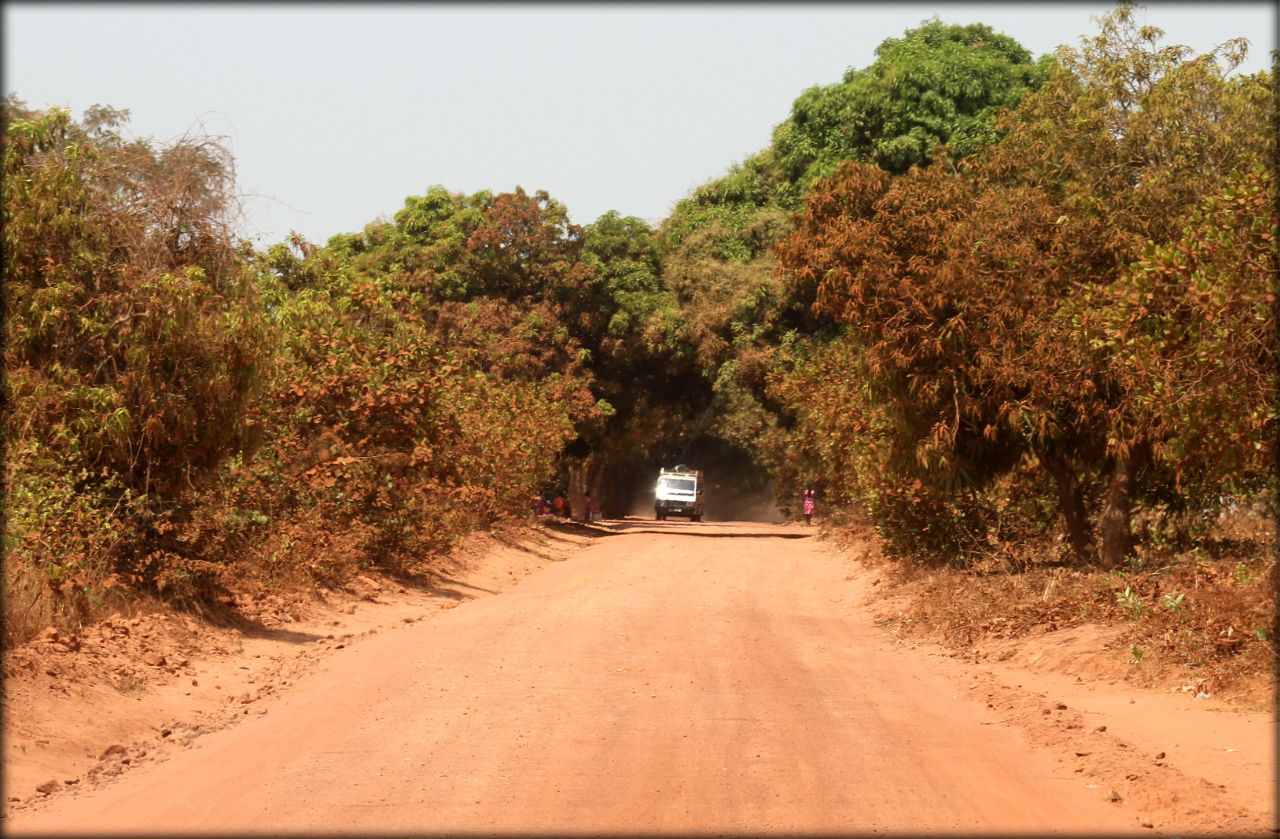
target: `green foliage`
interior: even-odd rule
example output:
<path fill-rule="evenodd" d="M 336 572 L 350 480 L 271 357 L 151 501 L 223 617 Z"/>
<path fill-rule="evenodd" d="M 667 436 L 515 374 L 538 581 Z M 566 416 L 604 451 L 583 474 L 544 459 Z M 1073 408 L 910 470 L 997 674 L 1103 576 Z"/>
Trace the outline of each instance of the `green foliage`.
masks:
<path fill-rule="evenodd" d="M 928 161 L 936 145 L 950 142 L 961 156 L 999 138 L 993 121 L 998 109 L 1012 106 L 1045 77 L 1049 64 L 1032 65 L 1029 54 L 1012 40 L 981 25 L 955 26 L 933 21 L 880 45 L 876 62 L 864 70 L 851 70 L 841 83 L 809 89 L 796 100 L 789 118 L 776 129 L 771 146 L 732 167 L 727 174 L 700 187 L 678 204 L 658 232 L 664 280 L 679 300 L 689 324 L 688 338 L 718 404 L 714 433 L 746 447 L 769 466 L 779 495 L 793 494 L 793 483 L 817 481 L 819 472 L 801 478 L 781 453 L 792 419 L 766 389 L 767 374 L 788 362 L 779 349 L 788 334 L 832 337 L 836 331 L 829 313 L 813 307 L 817 283 L 789 281 L 781 276 L 774 250 L 793 230 L 792 212 L 801 207 L 814 184 L 846 160 L 871 161 L 894 173 Z"/>
<path fill-rule="evenodd" d="M 1139 595 L 1127 585 L 1123 590 L 1116 593 L 1116 602 L 1123 608 L 1130 619 L 1136 619 L 1142 616 L 1145 612 L 1146 608 Z"/>
<path fill-rule="evenodd" d="M 594 304 L 604 329 L 584 336 L 594 376 L 593 391 L 609 411 L 606 421 L 583 428 L 566 451 L 565 463 L 571 491 L 590 492 L 603 502 L 605 515 L 618 516 L 630 513 L 629 487 L 635 477 L 681 449 L 709 399 L 703 370 L 695 351 L 687 310 L 664 272 L 660 238 L 642 220 L 609 212 L 585 229 L 584 260 L 596 278 L 598 292 Z"/>
<path fill-rule="evenodd" d="M 1248 565 L 1242 562 L 1237 562 L 1233 568 L 1231 576 L 1235 585 L 1242 588 L 1247 587 L 1254 581 L 1254 576 Z"/>
<path fill-rule="evenodd" d="M 683 324 L 679 307 L 663 281 L 653 233 L 641 219 L 622 216 L 612 210 L 584 229 L 584 263 L 592 270 L 599 292 L 597 301 L 602 329 L 589 337 L 591 348 L 604 359 L 613 359 L 618 374 L 624 368 L 636 366 L 647 358 L 680 352 Z"/>
<path fill-rule="evenodd" d="M 864 70 L 849 70 L 840 84 L 812 87 L 794 102 L 790 117 L 775 130 L 773 146 L 778 164 L 797 198 L 846 160 L 868 161 L 896 174 L 931 161 L 936 145 L 949 144 L 956 159 L 968 155 L 999 137 L 993 118 L 998 109 L 1015 107 L 1023 95 L 1041 83 L 1052 65 L 1048 61 L 1033 63 L 1030 54 L 1013 39 L 982 24 L 952 25 L 934 19 L 906 32 L 902 38 L 888 38 L 876 49 L 877 60 Z"/>
<path fill-rule="evenodd" d="M 1116 283 L 1087 297 L 1077 317 L 1079 332 L 1108 353 L 1108 375 L 1123 389 L 1122 416 L 1130 434 L 1139 433 L 1154 440 L 1151 455 L 1162 498 L 1180 508 L 1192 507 L 1217 494 L 1235 498 L 1265 490 L 1273 465 L 1267 443 L 1279 417 L 1273 396 L 1277 361 L 1275 348 L 1276 188 L 1273 170 L 1257 167 L 1232 171 L 1192 215 L 1181 236 L 1165 245 L 1152 244 Z"/>
<path fill-rule="evenodd" d="M 576 332 L 583 296 L 590 293 L 594 280 L 581 258 L 581 232 L 567 223 L 563 208 L 544 194 L 455 195 L 434 187 L 423 197 L 410 197 L 393 225 L 374 223 L 361 233 L 334 237 L 322 248 L 295 241 L 299 255 L 276 247 L 257 260 L 262 297 L 270 301 L 277 345 L 257 423 L 264 443 L 244 476 L 242 505 L 264 510 L 299 554 L 326 553 L 326 561 L 307 567 L 312 578 L 338 582 L 352 569 L 371 564 L 405 570 L 468 530 L 523 510 L 528 496 L 554 472 L 558 456 L 577 427 L 603 422 L 608 411 L 593 396 Z M 320 534 L 302 525 L 314 517 L 325 523 Z"/>

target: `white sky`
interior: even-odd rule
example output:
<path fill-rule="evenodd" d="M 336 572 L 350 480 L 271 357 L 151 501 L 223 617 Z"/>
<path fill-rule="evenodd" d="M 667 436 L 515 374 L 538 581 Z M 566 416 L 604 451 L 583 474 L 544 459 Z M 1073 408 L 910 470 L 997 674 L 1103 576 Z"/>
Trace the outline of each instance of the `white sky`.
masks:
<path fill-rule="evenodd" d="M 317 243 L 399 210 L 405 197 L 439 183 L 454 191 L 545 189 L 567 205 L 575 222 L 588 223 L 610 209 L 656 221 L 691 189 L 768 144 L 772 128 L 787 117 L 791 103 L 807 86 L 837 82 L 846 68 L 871 64 L 875 46 L 936 14 L 948 23 L 984 22 L 1015 38 L 1037 56 L 1097 31 L 1090 18 L 1113 8 L 1111 3 L 876 3 L 759 5 L 582 4 L 468 5 L 35 4 L 4 4 L 4 93 L 15 93 L 33 107 L 68 106 L 76 115 L 95 102 L 131 110 L 131 133 L 166 140 L 197 126 L 226 137 L 235 156 L 247 213 L 244 233 L 262 244 L 280 240 L 293 228 Z M 1275 4 L 1266 2 L 1195 4 L 1148 2 L 1145 20 L 1167 31 L 1167 43 L 1183 43 L 1203 51 L 1231 37 L 1245 36 L 1253 44 L 1244 72 L 1263 70 L 1276 43 Z"/>

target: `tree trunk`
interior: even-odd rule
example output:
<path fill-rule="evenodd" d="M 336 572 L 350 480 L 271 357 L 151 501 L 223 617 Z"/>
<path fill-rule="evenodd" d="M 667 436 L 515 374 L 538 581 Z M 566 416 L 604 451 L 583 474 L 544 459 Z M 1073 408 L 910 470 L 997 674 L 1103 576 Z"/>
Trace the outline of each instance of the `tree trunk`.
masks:
<path fill-rule="evenodd" d="M 1059 452 L 1045 452 L 1040 454 L 1040 458 L 1053 477 L 1057 488 L 1059 508 L 1064 520 L 1070 544 L 1077 560 L 1083 564 L 1094 560 L 1094 541 L 1084 501 L 1083 489 L 1070 463 Z"/>
<path fill-rule="evenodd" d="M 580 461 L 572 461 L 569 465 L 569 499 L 573 519 L 579 521 L 590 520 L 585 497 L 589 494 L 598 500 L 602 500 L 604 468 L 603 458 L 597 454 L 593 454 Z"/>
<path fill-rule="evenodd" d="M 608 478 L 602 490 L 602 511 L 605 518 L 620 519 L 627 515 L 630 504 L 630 496 L 628 489 L 634 478 L 634 468 L 619 469 L 614 467 L 607 470 Z"/>
<path fill-rule="evenodd" d="M 588 490 L 588 470 L 587 465 L 590 461 L 590 457 L 585 461 L 571 461 L 568 466 L 569 483 L 568 490 L 568 498 L 574 520 L 583 520 L 582 512 L 585 505 L 585 495 Z"/>
<path fill-rule="evenodd" d="M 1109 569 L 1115 567 L 1125 560 L 1132 551 L 1133 543 L 1131 528 L 1131 517 L 1141 446 L 1133 446 L 1127 454 L 1117 456 L 1108 486 L 1105 505 L 1100 525 L 1102 544 L 1100 560 L 1103 567 Z"/>

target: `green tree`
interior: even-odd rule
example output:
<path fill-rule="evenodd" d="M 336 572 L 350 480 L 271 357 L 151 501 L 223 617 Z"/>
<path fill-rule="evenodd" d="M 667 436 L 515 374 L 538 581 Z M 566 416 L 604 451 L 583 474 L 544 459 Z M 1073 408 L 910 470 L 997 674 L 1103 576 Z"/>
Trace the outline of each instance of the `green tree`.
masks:
<path fill-rule="evenodd" d="M 993 119 L 998 109 L 1015 107 L 1025 93 L 1039 85 L 1051 66 L 1048 61 L 1033 62 L 1030 53 L 1013 39 L 983 24 L 953 25 L 934 19 L 906 32 L 903 37 L 886 39 L 876 50 L 876 61 L 863 70 L 849 70 L 839 84 L 811 87 L 795 101 L 790 117 L 774 131 L 773 152 L 795 199 L 844 160 L 869 161 L 897 174 L 930 161 L 935 147 L 946 143 L 958 159 L 999 137 Z"/>
<path fill-rule="evenodd" d="M 1026 185 L 1056 208 L 1054 270 L 1071 275 L 1072 289 L 1060 306 L 1039 310 L 1043 334 L 1019 363 L 1038 374 L 1014 413 L 1028 418 L 1038 446 L 1061 450 L 1058 485 L 1085 486 L 1099 460 L 1106 476 L 1098 528 L 1100 559 L 1106 566 L 1118 563 L 1132 548 L 1131 519 L 1141 476 L 1156 466 L 1150 455 L 1165 433 L 1129 411 L 1123 377 L 1116 377 L 1116 349 L 1128 336 L 1097 336 L 1075 326 L 1087 315 L 1096 294 L 1121 281 L 1148 249 L 1178 240 L 1204 196 L 1219 193 L 1233 173 L 1268 165 L 1275 155 L 1275 104 L 1271 74 L 1230 76 L 1244 55 L 1244 41 L 1230 41 L 1208 54 L 1196 56 L 1186 47 L 1161 45 L 1161 30 L 1135 24 L 1132 4 L 1122 4 L 1100 21 L 1100 32 L 1076 50 L 1059 50 L 1060 72 L 1011 116 L 1007 141 L 992 147 L 982 167 L 991 181 Z"/>
<path fill-rule="evenodd" d="M 574 475 L 580 475 L 580 488 L 602 501 L 606 514 L 623 515 L 629 511 L 630 492 L 635 476 L 686 432 L 692 415 L 702 407 L 696 398 L 701 380 L 690 345 L 684 312 L 663 278 L 655 234 L 642 220 L 610 211 L 585 228 L 585 261 L 597 278 L 598 306 L 604 329 L 588 341 L 594 375 L 594 391 L 610 411 L 608 421 L 592 433 L 578 437 L 570 450 L 575 457 Z"/>
<path fill-rule="evenodd" d="M 900 172 L 917 163 L 927 163 L 936 145 L 950 143 L 959 156 L 999 138 L 993 120 L 999 109 L 1014 105 L 1047 74 L 1049 63 L 1032 64 L 1029 53 L 1011 39 L 982 25 L 956 26 L 933 21 L 882 43 L 871 67 L 849 71 L 841 83 L 809 89 L 795 101 L 790 117 L 775 129 L 772 144 L 680 201 L 658 231 L 664 278 L 685 311 L 691 340 L 716 406 L 714 433 L 749 449 L 770 466 L 780 491 L 789 494 L 786 459 L 779 454 L 797 419 L 771 394 L 767 381 L 773 371 L 791 362 L 777 348 L 806 335 L 829 341 L 837 332 L 827 311 L 813 307 L 817 285 L 783 281 L 773 250 L 793 229 L 792 212 L 800 208 L 808 191 L 843 160 L 871 161 L 887 171 Z"/>
<path fill-rule="evenodd" d="M 1274 169 L 1260 167 L 1231 173 L 1216 194 L 1205 199 L 1177 239 L 1163 246 L 1152 246 L 1116 283 L 1090 293 L 1076 315 L 1082 337 L 1109 350 L 1107 373 L 1123 396 L 1117 410 L 1129 435 L 1150 441 L 1150 483 L 1165 482 L 1163 502 L 1175 508 L 1187 508 L 1199 520 L 1219 500 L 1245 496 L 1265 488 L 1275 466 L 1277 362 L 1276 354 L 1277 192 Z"/>

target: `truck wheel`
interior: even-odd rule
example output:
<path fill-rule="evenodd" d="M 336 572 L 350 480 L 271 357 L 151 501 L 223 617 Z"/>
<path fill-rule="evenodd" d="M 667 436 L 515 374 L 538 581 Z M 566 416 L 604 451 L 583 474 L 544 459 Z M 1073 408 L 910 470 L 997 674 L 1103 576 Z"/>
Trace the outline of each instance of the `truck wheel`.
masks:
<path fill-rule="evenodd" d="M 701 515 L 695 515 L 691 516 L 691 521 L 695 523 L 697 523 L 701 521 L 702 517 Z"/>

